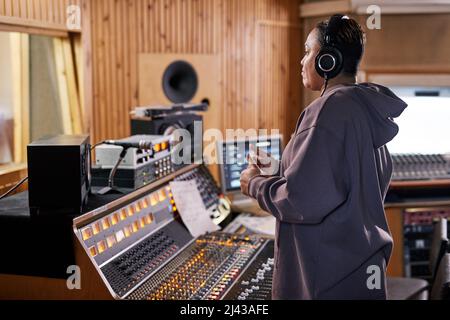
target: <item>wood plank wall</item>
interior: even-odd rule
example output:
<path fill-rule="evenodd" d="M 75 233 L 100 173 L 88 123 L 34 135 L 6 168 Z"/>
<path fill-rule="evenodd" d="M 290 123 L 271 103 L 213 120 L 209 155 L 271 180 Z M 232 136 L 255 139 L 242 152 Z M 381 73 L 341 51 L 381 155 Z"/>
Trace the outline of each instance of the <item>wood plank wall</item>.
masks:
<path fill-rule="evenodd" d="M 288 135 L 302 109 L 299 100 L 299 84 L 292 73 L 299 73 L 301 35 L 298 29 L 300 0 L 98 0 L 90 2 L 90 24 L 92 43 L 93 102 L 91 128 L 91 142 L 107 138 L 119 138 L 129 135 L 129 111 L 139 104 L 138 79 L 138 53 L 218 54 L 220 61 L 221 85 L 221 128 L 249 128 L 271 126 L 282 126 L 283 134 Z M 257 26 L 260 21 L 270 22 L 264 26 L 264 38 L 269 44 L 256 57 Z M 269 64 L 276 55 L 276 63 L 266 72 L 257 72 L 261 58 Z M 270 108 L 259 114 L 260 105 L 256 102 L 270 94 Z M 271 121 L 278 115 L 284 115 L 283 124 Z M 279 27 L 276 23 L 282 23 L 286 27 Z M 275 81 L 279 81 L 277 85 L 271 86 Z M 263 90 L 264 96 L 258 99 Z"/>
<path fill-rule="evenodd" d="M 28 26 L 39 27 L 47 29 L 54 29 L 63 30 L 67 29 L 66 25 L 67 17 L 67 7 L 70 5 L 80 5 L 82 0 L 0 0 L 0 23 Z"/>
<path fill-rule="evenodd" d="M 301 78 L 299 53 L 302 47 L 300 39 L 301 37 L 300 27 L 294 25 L 276 24 L 268 22 L 262 22 L 258 24 L 257 33 L 257 50 L 256 57 L 258 64 L 256 82 L 256 95 L 255 99 L 257 107 L 258 123 L 259 127 L 264 128 L 279 128 L 280 132 L 284 134 L 284 141 L 287 142 L 292 132 L 294 131 L 300 104 Z M 264 54 L 270 51 L 270 55 Z"/>

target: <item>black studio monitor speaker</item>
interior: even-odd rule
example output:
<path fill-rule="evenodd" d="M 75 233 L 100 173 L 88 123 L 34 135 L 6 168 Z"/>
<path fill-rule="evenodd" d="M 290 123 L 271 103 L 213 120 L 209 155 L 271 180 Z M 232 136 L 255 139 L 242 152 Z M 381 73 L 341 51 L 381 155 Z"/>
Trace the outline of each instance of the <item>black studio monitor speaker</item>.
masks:
<path fill-rule="evenodd" d="M 163 74 L 162 87 L 165 95 L 172 103 L 185 103 L 191 101 L 198 89 L 198 76 L 193 66 L 188 61 L 179 60 L 171 63 L 166 69 Z"/>
<path fill-rule="evenodd" d="M 40 216 L 56 214 L 61 215 L 78 215 L 82 213 L 83 206 L 87 203 L 91 183 L 90 166 L 90 147 L 88 135 L 58 135 L 56 136 L 47 136 L 31 143 L 27 146 L 29 187 L 29 201 L 30 213 L 34 216 Z"/>

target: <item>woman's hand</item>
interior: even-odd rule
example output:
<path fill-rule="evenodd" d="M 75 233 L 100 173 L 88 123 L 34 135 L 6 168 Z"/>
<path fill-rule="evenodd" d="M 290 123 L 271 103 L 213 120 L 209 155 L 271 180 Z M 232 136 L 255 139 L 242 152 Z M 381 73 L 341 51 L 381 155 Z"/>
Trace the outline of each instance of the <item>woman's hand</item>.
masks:
<path fill-rule="evenodd" d="M 259 148 L 256 148 L 252 145 L 250 145 L 249 159 L 249 163 L 256 164 L 260 170 L 262 175 L 269 176 L 275 175 L 279 169 L 279 161 L 263 150 Z"/>
<path fill-rule="evenodd" d="M 260 171 L 258 167 L 254 164 L 249 164 L 249 166 L 241 173 L 240 180 L 241 192 L 246 195 L 249 195 L 248 185 L 251 178 L 255 176 L 260 175 Z"/>

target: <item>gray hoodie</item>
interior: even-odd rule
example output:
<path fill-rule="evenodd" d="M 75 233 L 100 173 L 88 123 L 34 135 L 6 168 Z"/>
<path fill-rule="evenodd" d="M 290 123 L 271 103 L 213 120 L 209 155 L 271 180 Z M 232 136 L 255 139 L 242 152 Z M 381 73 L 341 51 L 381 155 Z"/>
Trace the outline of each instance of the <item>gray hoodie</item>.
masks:
<path fill-rule="evenodd" d="M 393 241 L 386 221 L 383 203 L 392 173 L 391 159 L 385 144 L 394 138 L 399 129 L 392 119 L 399 116 L 407 105 L 387 88 L 375 84 L 363 83 L 355 85 L 338 85 L 331 88 L 321 97 L 312 102 L 300 115 L 294 135 L 286 147 L 281 160 L 280 175 L 267 177 L 255 176 L 249 182 L 249 194 L 266 210 L 276 217 L 275 264 L 272 295 L 274 299 L 382 299 L 386 298 L 385 279 L 385 269 L 391 254 Z"/>

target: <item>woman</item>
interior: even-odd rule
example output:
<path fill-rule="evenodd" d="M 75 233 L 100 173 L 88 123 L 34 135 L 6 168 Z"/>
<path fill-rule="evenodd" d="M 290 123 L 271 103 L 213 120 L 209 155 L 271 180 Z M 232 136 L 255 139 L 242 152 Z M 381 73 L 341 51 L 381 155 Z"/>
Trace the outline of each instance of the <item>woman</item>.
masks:
<path fill-rule="evenodd" d="M 386 221 L 383 204 L 392 173 L 391 158 L 385 145 L 398 133 L 398 127 L 391 119 L 399 116 L 407 105 L 384 86 L 372 84 L 355 84 L 358 65 L 363 53 L 363 33 L 357 22 L 345 16 L 335 15 L 329 20 L 318 24 L 308 35 L 305 45 L 305 55 L 301 62 L 304 87 L 315 91 L 322 90 L 322 95 L 308 106 L 299 117 L 294 135 L 284 151 L 279 172 L 272 176 L 262 175 L 257 165 L 251 164 L 241 175 L 241 186 L 242 192 L 256 199 L 261 207 L 276 217 L 275 263 L 272 295 L 274 299 L 386 299 L 385 272 L 392 248 L 392 239 Z M 320 61 L 320 56 L 337 49 L 342 59 L 340 66 L 336 58 Z"/>

